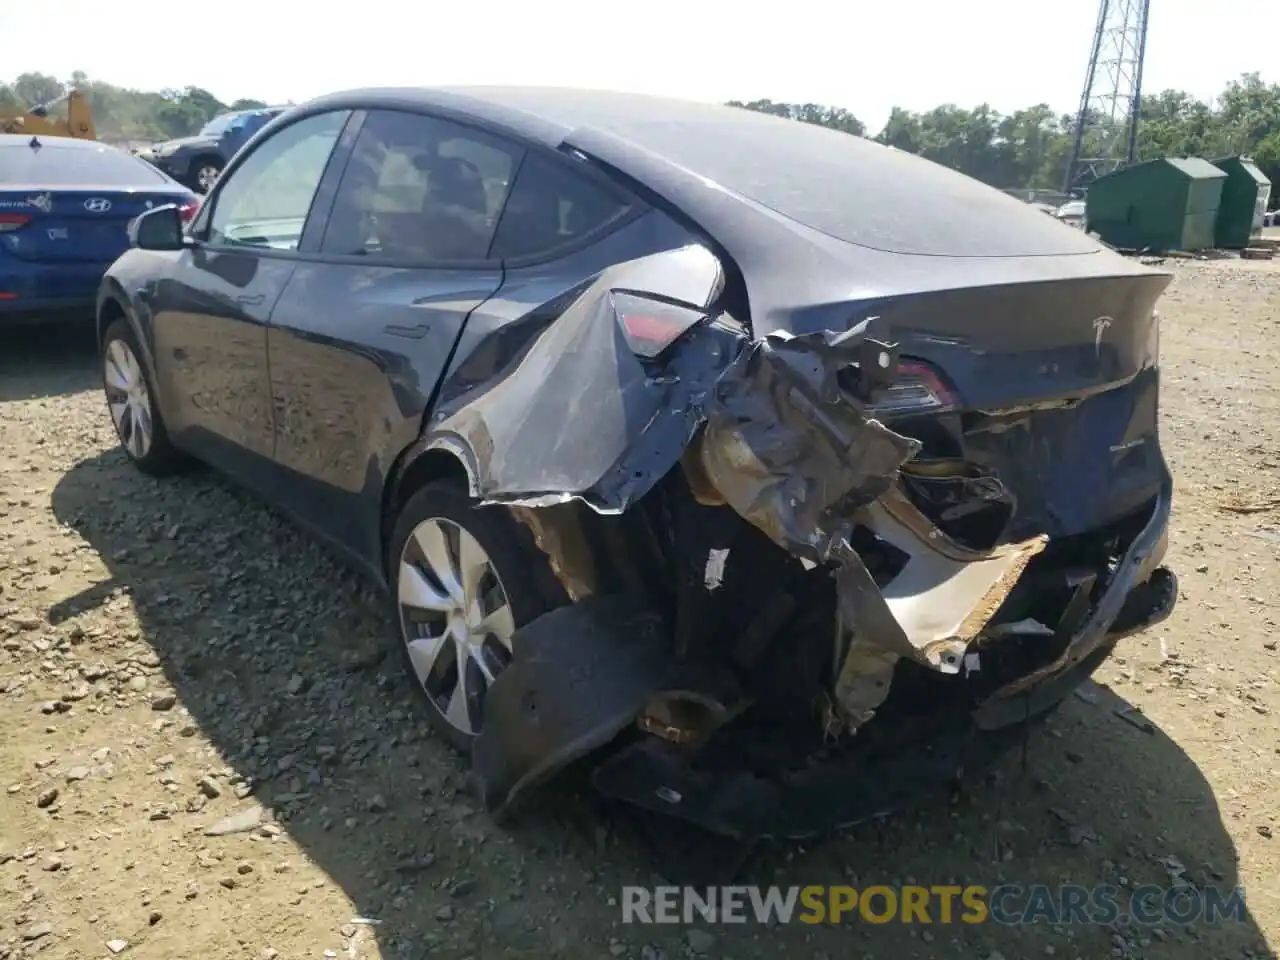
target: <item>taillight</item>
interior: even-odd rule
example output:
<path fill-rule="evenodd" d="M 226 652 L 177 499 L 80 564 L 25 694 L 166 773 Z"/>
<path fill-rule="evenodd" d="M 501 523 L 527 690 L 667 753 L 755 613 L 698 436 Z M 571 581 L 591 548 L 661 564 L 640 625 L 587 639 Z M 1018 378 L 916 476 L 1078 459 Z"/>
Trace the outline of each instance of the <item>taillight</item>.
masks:
<path fill-rule="evenodd" d="M 644 359 L 655 359 L 688 330 L 707 318 L 707 314 L 688 308 L 632 294 L 616 292 L 612 294 L 612 304 L 620 326 L 630 348 L 636 355 Z"/>
<path fill-rule="evenodd" d="M 876 390 L 873 400 L 865 409 L 869 413 L 878 416 L 902 416 L 941 412 L 952 408 L 955 404 L 954 396 L 938 375 L 926 364 L 903 359 L 898 366 L 898 375 L 893 383 Z"/>
<path fill-rule="evenodd" d="M 21 228 L 31 221 L 31 217 L 27 215 L 17 214 L 0 213 L 0 233 L 13 232 Z"/>
<path fill-rule="evenodd" d="M 190 223 L 199 211 L 200 207 L 200 200 L 193 200 L 183 204 L 179 205 L 178 210 L 181 219 L 183 223 Z"/>

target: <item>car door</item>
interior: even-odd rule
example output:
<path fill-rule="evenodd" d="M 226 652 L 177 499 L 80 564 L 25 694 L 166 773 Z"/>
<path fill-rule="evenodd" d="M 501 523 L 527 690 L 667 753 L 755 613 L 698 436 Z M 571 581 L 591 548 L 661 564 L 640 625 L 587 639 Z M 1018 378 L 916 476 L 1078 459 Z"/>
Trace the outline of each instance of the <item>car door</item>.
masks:
<path fill-rule="evenodd" d="M 417 437 L 424 415 L 470 313 L 501 286 L 502 270 L 487 254 L 522 148 L 482 131 L 421 113 L 372 109 L 364 117 L 337 190 L 319 250 L 299 261 L 273 313 L 267 337 L 276 429 L 275 461 L 293 474 L 291 504 L 301 520 L 367 562 L 378 564 L 382 488 L 395 456 Z"/>
<path fill-rule="evenodd" d="M 275 439 L 267 355 L 267 321 L 297 264 L 298 248 L 316 191 L 350 112 L 336 111 L 308 116 L 274 134 L 230 169 L 211 194 L 192 229 L 193 245 L 179 256 L 159 290 L 152 314 L 159 389 L 169 430 L 178 442 L 225 471 L 251 471 L 270 464 Z"/>

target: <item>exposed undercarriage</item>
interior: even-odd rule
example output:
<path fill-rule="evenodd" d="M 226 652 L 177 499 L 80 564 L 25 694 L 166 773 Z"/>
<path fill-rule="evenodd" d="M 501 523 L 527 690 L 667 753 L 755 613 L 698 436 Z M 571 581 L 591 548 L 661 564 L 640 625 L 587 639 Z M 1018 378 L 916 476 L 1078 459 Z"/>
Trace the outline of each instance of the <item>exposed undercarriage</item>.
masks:
<path fill-rule="evenodd" d="M 571 601 L 516 632 L 514 662 L 491 686 L 472 758 L 488 804 L 500 815 L 547 777 L 601 748 L 591 776 L 604 794 L 742 838 L 810 835 L 883 813 L 998 751 L 1092 672 L 1119 638 L 1168 617 L 1177 595 L 1176 578 L 1163 566 L 1171 484 L 1155 437 L 1126 426 L 1154 410 L 1159 371 L 1152 365 L 1099 389 L 1036 403 L 881 420 L 874 404 L 910 361 L 873 317 L 842 331 L 754 339 L 732 317 L 712 310 L 721 290 L 696 278 L 708 255 L 696 248 L 624 265 L 583 293 L 550 324 L 540 320 L 500 380 L 453 399 L 437 422 L 431 443 L 464 459 L 477 497 L 507 506 L 529 528 Z M 658 273 L 666 279 L 651 312 L 684 308 L 703 315 L 664 356 L 634 358 L 626 316 Z M 588 360 L 607 365 L 621 414 L 599 427 L 530 428 L 567 421 L 564 405 L 600 386 L 567 373 L 565 356 L 581 370 Z"/>

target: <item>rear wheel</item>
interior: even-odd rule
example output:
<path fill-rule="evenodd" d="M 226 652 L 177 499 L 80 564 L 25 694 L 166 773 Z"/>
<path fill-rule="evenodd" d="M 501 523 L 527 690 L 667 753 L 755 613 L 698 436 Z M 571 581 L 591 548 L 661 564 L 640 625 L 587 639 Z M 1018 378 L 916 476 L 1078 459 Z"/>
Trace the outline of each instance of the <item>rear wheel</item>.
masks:
<path fill-rule="evenodd" d="M 217 180 L 222 168 L 222 163 L 215 158 L 201 158 L 192 165 L 190 186 L 202 194 L 207 194 Z"/>
<path fill-rule="evenodd" d="M 119 440 L 128 458 L 139 470 L 152 475 L 165 475 L 182 466 L 183 457 L 171 444 L 140 358 L 141 353 L 132 330 L 124 319 L 119 319 L 109 325 L 104 334 L 102 345 L 103 383 L 109 412 Z"/>
<path fill-rule="evenodd" d="M 512 660 L 514 631 L 550 608 L 538 586 L 539 563 L 546 569 L 547 562 L 512 516 L 500 507 L 479 507 L 452 483 L 438 482 L 426 485 L 409 499 L 398 518 L 389 546 L 388 567 L 392 581 L 394 610 L 405 667 L 427 702 L 431 724 L 455 748 L 467 752 L 483 726 L 485 696 L 491 684 Z"/>

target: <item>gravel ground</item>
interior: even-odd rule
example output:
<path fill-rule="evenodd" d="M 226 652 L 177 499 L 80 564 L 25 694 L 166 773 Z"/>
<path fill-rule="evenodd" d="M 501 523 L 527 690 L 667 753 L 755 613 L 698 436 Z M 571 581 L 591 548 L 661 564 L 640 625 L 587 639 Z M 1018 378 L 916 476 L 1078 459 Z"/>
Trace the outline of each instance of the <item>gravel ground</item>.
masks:
<path fill-rule="evenodd" d="M 1164 303 L 1164 439 L 1179 484 L 1171 551 L 1184 591 L 1175 618 L 1151 634 L 1128 640 L 1091 687 L 1030 738 L 1025 770 L 1014 756 L 960 794 L 813 845 L 770 846 L 746 869 L 746 883 L 1163 883 L 1246 887 L 1248 922 L 1147 928 L 1064 926 L 623 926 L 617 901 L 621 884 L 659 882 L 635 821 L 570 790 L 559 791 L 509 829 L 495 828 L 468 795 L 462 763 L 432 736 L 386 648 L 388 622 L 376 597 L 289 525 L 206 472 L 158 483 L 131 470 L 113 443 L 89 339 L 60 333 L 0 337 L 0 679 L 0 956 L 155 958 L 448 957 L 908 957 L 1263 957 L 1280 934 L 1279 827 L 1276 616 L 1280 598 L 1280 379 L 1280 264 L 1169 261 L 1178 276 Z"/>

